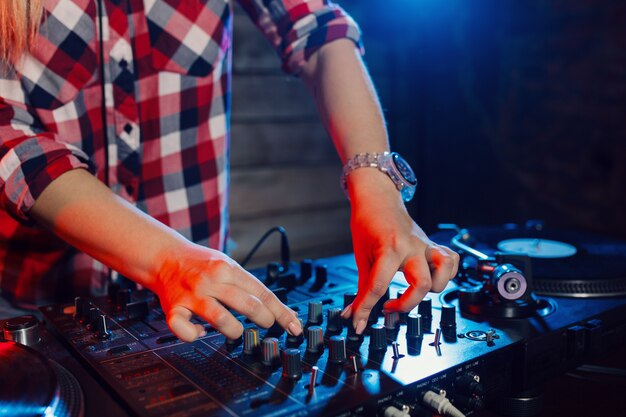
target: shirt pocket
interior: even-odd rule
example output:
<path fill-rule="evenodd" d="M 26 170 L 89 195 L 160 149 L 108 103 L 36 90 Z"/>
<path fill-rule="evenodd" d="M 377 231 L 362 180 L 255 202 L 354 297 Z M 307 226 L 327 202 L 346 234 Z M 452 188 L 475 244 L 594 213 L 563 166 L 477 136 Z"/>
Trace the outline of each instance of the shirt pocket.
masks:
<path fill-rule="evenodd" d="M 74 1 L 44 2 L 44 16 L 34 49 L 31 54 L 26 54 L 22 63 L 18 68 L 18 73 L 29 104 L 36 108 L 54 110 L 74 100 L 83 88 L 97 80 L 99 67 L 96 28 L 96 5 L 92 0 L 72 0 Z"/>
<path fill-rule="evenodd" d="M 228 0 L 144 0 L 147 22 L 151 45 L 152 63 L 155 69 L 160 70 L 195 76 L 208 76 L 231 46 L 230 28 L 231 24 L 231 14 Z"/>

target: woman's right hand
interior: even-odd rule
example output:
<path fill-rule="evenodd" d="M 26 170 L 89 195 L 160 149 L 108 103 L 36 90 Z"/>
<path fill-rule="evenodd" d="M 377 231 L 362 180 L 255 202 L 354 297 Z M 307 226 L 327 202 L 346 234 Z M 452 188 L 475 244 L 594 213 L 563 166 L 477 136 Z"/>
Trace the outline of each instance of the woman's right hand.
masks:
<path fill-rule="evenodd" d="M 179 339 L 190 342 L 206 333 L 203 327 L 190 321 L 193 314 L 198 315 L 227 337 L 233 339 L 239 337 L 243 331 L 243 326 L 226 307 L 230 308 L 245 316 L 262 328 L 268 328 L 276 321 L 292 335 L 298 335 L 302 332 L 301 325 L 296 313 L 279 301 L 275 294 L 260 281 L 233 260 L 221 252 L 191 243 L 183 243 L 181 247 L 163 256 L 156 277 L 148 287 L 158 295 L 170 329 Z"/>

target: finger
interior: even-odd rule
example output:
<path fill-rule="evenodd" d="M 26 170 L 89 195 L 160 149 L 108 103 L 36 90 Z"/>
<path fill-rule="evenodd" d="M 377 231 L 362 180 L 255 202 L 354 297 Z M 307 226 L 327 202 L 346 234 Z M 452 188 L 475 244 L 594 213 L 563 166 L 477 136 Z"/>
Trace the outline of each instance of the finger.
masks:
<path fill-rule="evenodd" d="M 454 261 L 452 256 L 441 247 L 435 244 L 427 247 L 425 253 L 426 260 L 431 268 L 432 286 L 431 291 L 435 292 L 439 292 L 443 291 L 452 277 L 452 273 L 454 268 Z"/>
<path fill-rule="evenodd" d="M 204 329 L 201 325 L 199 328 L 190 321 L 192 315 L 191 311 L 181 306 L 174 307 L 166 314 L 168 326 L 173 333 L 180 339 L 187 342 L 191 342 L 203 335 Z"/>
<path fill-rule="evenodd" d="M 257 298 L 271 313 L 276 321 L 286 330 L 293 335 L 298 335 L 302 333 L 302 328 L 300 322 L 297 318 L 297 314 L 281 302 L 276 295 L 251 274 L 240 268 L 240 275 L 238 280 L 231 282 L 241 289 Z"/>
<path fill-rule="evenodd" d="M 218 331 L 228 338 L 233 339 L 240 337 L 243 331 L 243 325 L 221 304 L 215 299 L 211 297 L 206 297 L 197 301 L 193 309 L 195 313 L 213 326 Z"/>
<path fill-rule="evenodd" d="M 459 266 L 460 258 L 459 254 L 451 249 L 445 246 L 441 246 L 439 247 L 446 251 L 452 258 L 453 262 L 453 267 L 450 279 L 454 279 L 457 275 Z"/>
<path fill-rule="evenodd" d="M 256 297 L 246 292 L 235 285 L 228 284 L 218 285 L 215 292 L 220 294 L 218 300 L 225 305 L 235 310 L 239 313 L 247 317 L 260 327 L 267 328 L 271 327 L 274 322 L 275 318 L 271 311 Z"/>
<path fill-rule="evenodd" d="M 423 256 L 413 256 L 407 260 L 403 268 L 404 274 L 409 286 L 399 299 L 392 299 L 385 303 L 384 310 L 408 312 L 415 308 L 428 292 L 431 288 L 432 283 L 430 270 L 428 264 Z"/>
<path fill-rule="evenodd" d="M 400 261 L 391 256 L 381 256 L 374 264 L 370 272 L 370 278 L 366 288 L 359 287 L 355 300 L 352 304 L 353 318 L 353 324 L 357 334 L 361 334 L 365 328 L 369 316 L 372 310 L 378 301 L 386 292 L 393 277 L 398 270 Z"/>

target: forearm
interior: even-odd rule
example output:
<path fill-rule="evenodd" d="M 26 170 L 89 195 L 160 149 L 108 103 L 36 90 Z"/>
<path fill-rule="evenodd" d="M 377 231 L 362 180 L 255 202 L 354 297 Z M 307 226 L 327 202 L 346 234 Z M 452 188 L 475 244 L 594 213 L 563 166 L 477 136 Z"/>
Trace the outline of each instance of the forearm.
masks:
<path fill-rule="evenodd" d="M 144 286 L 151 287 L 164 254 L 174 250 L 184 242 L 184 238 L 171 229 L 150 217 L 116 195 L 103 184 L 85 170 L 77 169 L 65 173 L 50 184 L 39 197 L 31 211 L 33 218 L 72 245 Z"/>
<path fill-rule="evenodd" d="M 383 152 L 389 150 L 386 127 L 380 104 L 369 75 L 353 42 L 347 39 L 328 43 L 311 57 L 303 69 L 302 77 L 313 96 L 323 122 L 332 138 L 338 153 L 343 163 L 356 154 L 366 152 Z M 358 195 L 371 196 L 373 192 L 379 193 L 386 192 L 392 204 L 401 203 L 400 196 L 392 182 L 376 170 L 363 169 L 354 171 L 348 177 L 348 186 L 352 202 L 359 200 Z"/>

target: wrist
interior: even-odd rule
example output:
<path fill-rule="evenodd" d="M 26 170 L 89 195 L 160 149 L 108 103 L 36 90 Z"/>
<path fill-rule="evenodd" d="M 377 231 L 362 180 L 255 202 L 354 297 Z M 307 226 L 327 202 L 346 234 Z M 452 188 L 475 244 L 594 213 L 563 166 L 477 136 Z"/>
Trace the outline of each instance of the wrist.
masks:
<path fill-rule="evenodd" d="M 373 167 L 366 167 L 362 169 L 355 170 L 346 176 L 346 183 L 348 195 L 351 202 L 355 202 L 367 199 L 371 200 L 373 195 L 377 199 L 403 204 L 402 198 L 395 185 L 384 173 Z"/>

